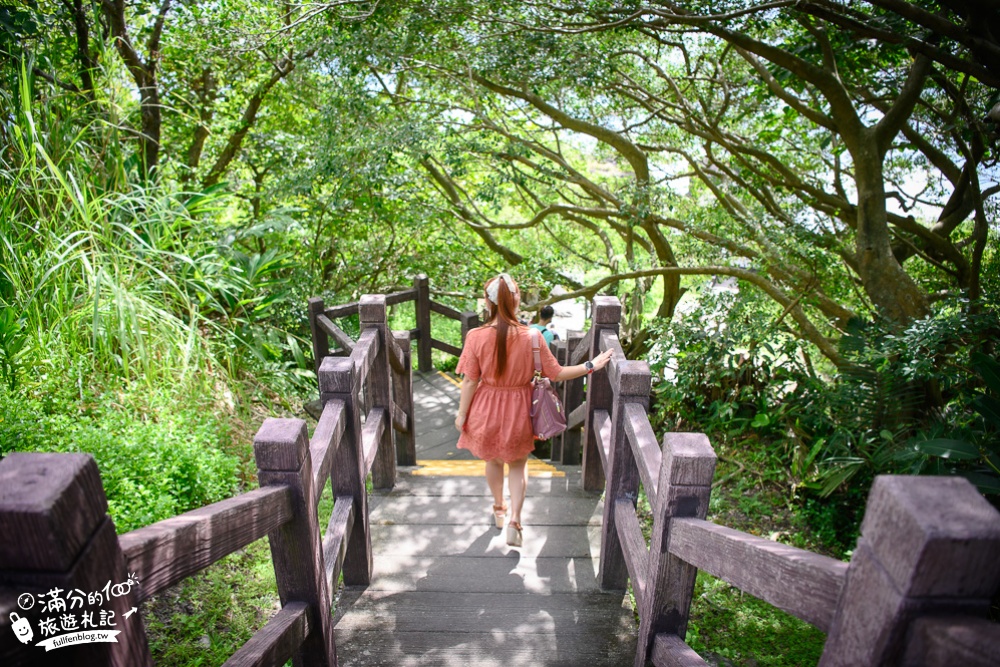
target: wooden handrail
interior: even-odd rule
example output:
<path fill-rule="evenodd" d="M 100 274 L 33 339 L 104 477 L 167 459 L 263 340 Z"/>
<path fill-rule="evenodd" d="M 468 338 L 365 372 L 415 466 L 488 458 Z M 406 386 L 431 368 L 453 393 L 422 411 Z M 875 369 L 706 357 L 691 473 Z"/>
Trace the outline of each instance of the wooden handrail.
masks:
<path fill-rule="evenodd" d="M 417 289 L 412 288 L 402 290 L 385 294 L 385 301 L 387 306 L 395 305 L 401 303 L 415 300 L 417 297 Z"/>
<path fill-rule="evenodd" d="M 330 400 L 323 407 L 323 411 L 310 441 L 310 454 L 314 478 L 314 491 L 317 503 L 331 472 L 330 471 L 337 451 L 340 445 L 346 428 L 345 419 L 345 403 L 340 400 Z"/>
<path fill-rule="evenodd" d="M 567 365 L 578 365 L 586 359 L 590 358 L 590 350 L 593 337 L 593 328 L 589 328 L 583 337 L 578 343 L 576 348 L 568 361 Z"/>
<path fill-rule="evenodd" d="M 655 506 L 658 490 L 659 481 L 658 476 L 662 461 L 662 455 L 654 432 L 649 422 L 646 410 L 639 404 L 631 403 L 624 406 L 625 414 L 624 426 L 626 435 L 638 466 L 638 471 L 643 487 L 646 491 L 650 506 Z"/>
<path fill-rule="evenodd" d="M 118 540 L 125 557 L 128 570 L 137 574 L 141 586 L 138 600 L 143 601 L 266 535 L 289 520 L 292 514 L 290 489 L 284 485 L 252 491 L 148 525 L 121 535 Z"/>
<path fill-rule="evenodd" d="M 324 315 L 332 320 L 350 316 L 357 315 L 358 301 L 351 302 L 324 309 Z"/>
<path fill-rule="evenodd" d="M 430 300 L 429 305 L 431 311 L 445 316 L 451 319 L 457 320 L 461 320 L 462 316 L 462 313 L 456 309 L 432 300 Z"/>
<path fill-rule="evenodd" d="M 414 278 L 414 287 L 383 295 L 385 306 L 411 301 L 415 302 L 416 327 L 409 330 L 409 340 L 417 342 L 417 358 L 419 370 L 423 372 L 431 371 L 431 354 L 434 349 L 456 356 L 460 356 L 462 347 L 433 338 L 431 330 L 431 312 L 436 313 L 461 323 L 462 345 L 469 331 L 479 325 L 479 316 L 471 311 L 462 312 L 450 306 L 431 299 L 428 278 L 422 274 Z M 369 297 L 364 297 L 360 300 L 325 308 L 321 299 L 310 299 L 309 312 L 317 374 L 323 357 L 330 355 L 329 342 L 330 337 L 340 346 L 336 349 L 351 353 L 357 343 L 331 320 L 359 314 L 364 299 Z M 390 346 L 389 361 L 395 374 L 403 373 L 403 354 L 398 345 L 386 344 Z"/>
<path fill-rule="evenodd" d="M 567 417 L 567 429 L 571 429 L 576 428 L 582 425 L 586 416 L 586 403 L 582 403 L 571 411 Z"/>
<path fill-rule="evenodd" d="M 360 300 L 331 307 L 324 311 L 325 316 L 331 319 L 335 319 L 355 315 L 357 314 Z M 386 305 L 394 305 L 408 301 L 414 301 L 417 297 L 417 288 L 412 288 L 390 293 L 385 295 Z"/>
<path fill-rule="evenodd" d="M 349 496 L 338 496 L 335 500 L 334 509 L 329 520 L 322 547 L 324 559 L 325 573 L 328 589 L 334 590 L 339 576 L 342 569 L 347 547 L 354 524 L 354 507 L 353 498 Z"/>
<path fill-rule="evenodd" d="M 328 336 L 332 337 L 345 351 L 350 352 L 354 349 L 355 343 L 353 339 L 345 332 L 337 326 L 325 315 L 317 315 L 316 320 L 318 324 Z"/>
<path fill-rule="evenodd" d="M 602 330 L 599 342 L 599 351 L 604 352 L 610 350 L 613 352 L 609 363 L 606 367 L 609 382 L 613 387 L 618 384 L 620 371 L 622 364 L 627 361 L 617 336 L 617 333 L 611 330 Z"/>
<path fill-rule="evenodd" d="M 862 664 L 975 665 L 985 667 L 1000 653 L 1000 626 L 966 618 L 920 616 L 982 610 L 1000 583 L 1000 572 L 982 564 L 1000 562 L 1000 516 L 965 479 L 879 476 L 873 485 L 859 539 L 851 564 L 705 521 L 716 457 L 704 434 L 668 432 L 659 448 L 647 415 L 650 374 L 647 364 L 625 360 L 617 334 L 618 305 L 595 298 L 594 325 L 589 333 L 591 353 L 614 350 L 605 372 L 594 373 L 586 402 L 585 481 L 587 460 L 600 461 L 606 490 L 598 579 L 603 588 L 620 588 L 630 578 L 639 610 L 640 623 L 636 666 L 651 660 L 655 665 L 700 667 L 707 664 L 683 642 L 696 573 L 699 568 L 829 633 L 819 667 L 849 667 Z M 654 512 L 649 545 L 642 536 L 635 506 L 640 482 Z"/>
<path fill-rule="evenodd" d="M 367 417 L 361 433 L 361 441 L 363 457 L 366 474 L 371 471 L 373 465 L 380 441 L 386 428 L 388 414 L 385 408 L 375 407 L 369 413 Z"/>
<path fill-rule="evenodd" d="M 461 356 L 461 348 L 436 339 L 432 339 L 431 344 L 433 348 L 445 352 L 454 356 Z"/>
<path fill-rule="evenodd" d="M 409 416 L 406 411 L 399 406 L 394 404 L 392 408 L 392 418 L 391 420 L 393 428 L 398 432 L 407 432 L 410 427 L 410 421 Z"/>
<path fill-rule="evenodd" d="M 350 357 L 355 364 L 356 382 L 358 386 L 364 386 L 367 376 L 378 353 L 380 345 L 379 337 L 374 330 L 366 330 L 360 335 L 355 348 Z"/>
<path fill-rule="evenodd" d="M 642 608 L 648 583 L 647 569 L 649 557 L 648 548 L 644 539 L 633 502 L 626 498 L 621 498 L 614 501 L 614 510 L 616 521 L 616 528 L 623 547 L 623 552 L 637 603 L 640 609 Z"/>
<path fill-rule="evenodd" d="M 289 602 L 243 645 L 230 659 L 225 662 L 223 667 L 279 667 L 288 661 L 305 640 L 309 633 L 309 606 L 301 602 Z"/>
<path fill-rule="evenodd" d="M 596 448 L 600 455 L 603 466 L 605 470 L 607 469 L 611 442 L 611 421 L 609 413 L 603 410 L 597 410 L 594 415 L 594 423 L 593 432 Z"/>
<path fill-rule="evenodd" d="M 849 565 L 842 561 L 699 519 L 677 518 L 672 521 L 669 551 L 685 561 L 725 581 L 826 632 L 830 629 Z"/>
<path fill-rule="evenodd" d="M 652 661 L 655 667 L 709 667 L 709 663 L 707 662 L 685 643 L 683 639 L 672 633 L 658 633 L 655 638 L 652 650 Z"/>
<path fill-rule="evenodd" d="M 394 372 L 399 373 L 403 373 L 409 371 L 406 367 L 406 353 L 400 345 L 395 336 L 387 336 L 387 351 L 390 363 Z"/>

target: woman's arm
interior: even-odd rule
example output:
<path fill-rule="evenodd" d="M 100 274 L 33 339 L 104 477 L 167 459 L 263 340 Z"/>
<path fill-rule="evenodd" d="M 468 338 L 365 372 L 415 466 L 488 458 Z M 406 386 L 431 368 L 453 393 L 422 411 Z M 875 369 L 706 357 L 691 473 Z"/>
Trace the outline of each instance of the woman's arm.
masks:
<path fill-rule="evenodd" d="M 459 407 L 455 422 L 455 428 L 461 431 L 467 417 L 468 410 L 477 387 L 479 383 L 479 379 L 471 379 L 464 376 L 461 385 Z"/>
<path fill-rule="evenodd" d="M 579 365 L 563 367 L 553 380 L 559 382 L 577 378 L 588 374 L 588 370 L 584 364 Z M 612 355 L 612 350 L 607 350 L 592 360 L 593 366 L 593 370 L 599 370 L 605 367 L 609 362 Z"/>

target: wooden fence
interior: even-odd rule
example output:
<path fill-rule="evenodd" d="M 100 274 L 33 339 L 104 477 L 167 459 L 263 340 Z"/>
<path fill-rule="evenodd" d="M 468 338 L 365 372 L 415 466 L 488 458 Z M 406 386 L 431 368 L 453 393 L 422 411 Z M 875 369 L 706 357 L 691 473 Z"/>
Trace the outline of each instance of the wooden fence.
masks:
<path fill-rule="evenodd" d="M 878 476 L 871 490 L 859 540 L 850 564 L 705 521 L 716 457 L 706 436 L 695 433 L 667 433 L 660 446 L 647 418 L 651 377 L 646 362 L 625 360 L 617 335 L 621 307 L 616 298 L 596 297 L 591 328 L 571 356 L 570 364 L 608 349 L 614 353 L 606 372 L 592 375 L 585 405 L 584 486 L 591 490 L 606 489 L 598 579 L 603 589 L 623 590 L 630 579 L 641 617 L 636 665 L 692 667 L 708 665 L 684 641 L 697 569 L 706 571 L 828 633 L 819 667 L 904 666 L 908 667 L 985 666 L 1000 664 L 1000 626 L 984 618 L 1000 583 L 1000 515 L 964 478 L 952 477 Z M 651 539 L 647 546 L 635 511 L 641 485 L 654 513 Z"/>
<path fill-rule="evenodd" d="M 444 304 L 434 301 L 430 297 L 429 281 L 426 275 L 421 274 L 416 277 L 412 288 L 385 295 L 386 306 L 390 306 L 411 301 L 415 302 L 415 327 L 407 332 L 409 339 L 417 342 L 418 370 L 425 373 L 432 370 L 432 348 L 460 357 L 461 348 L 433 338 L 431 312 L 461 322 L 461 338 L 463 345 L 468 331 L 480 325 L 478 313 L 469 311 L 461 312 Z M 325 309 L 323 299 L 313 298 L 309 300 L 309 317 L 313 343 L 313 349 L 318 371 L 320 362 L 328 356 L 349 353 L 353 343 L 349 335 L 336 325 L 332 320 L 357 314 L 360 302 L 352 302 Z M 331 337 L 338 347 L 330 348 Z"/>
<path fill-rule="evenodd" d="M 268 536 L 282 609 L 225 663 L 232 666 L 282 665 L 291 657 L 296 665 L 337 665 L 331 614 L 331 595 L 342 572 L 345 585 L 366 586 L 371 580 L 372 559 L 366 478 L 371 471 L 374 487 L 390 488 L 395 484 L 396 464 L 392 435 L 395 429 L 397 447 L 412 452 L 412 402 L 391 400 L 390 375 L 400 397 L 409 395 L 410 333 L 388 331 L 385 296 L 365 296 L 357 305 L 362 330 L 348 357 L 326 357 L 318 368 L 324 408 L 311 440 L 301 419 L 267 419 L 253 439 L 260 488 L 119 536 L 107 512 L 107 501 L 94 459 L 88 454 L 13 453 L 0 463 L 0 665 L 151 665 L 150 653 L 140 616 L 129 618 L 128 612 L 145 600 L 264 536 Z M 77 614 L 87 611 L 115 620 L 116 641 L 60 648 L 52 653 L 14 640 L 14 622 L 33 615 L 18 602 L 27 594 L 40 601 L 53 589 L 68 597 L 75 591 L 83 596 Z M 335 499 L 332 515 L 321 538 L 317 506 L 328 479 Z M 37 618 L 31 618 L 36 643 L 41 637 Z M 103 591 L 100 603 L 94 606 L 93 594 Z M 132 574 L 139 584 L 124 586 Z M 75 610 L 63 599 L 63 612 Z"/>
<path fill-rule="evenodd" d="M 415 327 L 405 332 L 394 332 L 401 347 L 407 344 L 404 334 L 417 343 L 418 371 L 425 372 L 433 370 L 431 355 L 433 348 L 455 356 L 460 356 L 461 348 L 432 337 L 431 312 L 460 322 L 462 344 L 470 330 L 480 326 L 480 319 L 477 313 L 469 311 L 462 312 L 431 299 L 428 277 L 422 274 L 416 277 L 412 288 L 385 295 L 387 306 L 415 301 Z M 326 308 L 322 299 L 312 297 L 309 301 L 309 317 L 317 374 L 321 362 L 325 357 L 349 354 L 354 344 L 349 335 L 335 324 L 334 320 L 358 314 L 359 301 Z M 582 440 L 585 413 L 584 396 L 584 378 L 563 382 L 559 390 L 565 408 L 569 411 L 567 431 L 551 439 L 551 460 L 568 465 L 581 464 Z M 589 337 L 585 342 L 583 332 L 568 331 L 567 340 L 551 342 L 550 348 L 560 363 L 579 363 L 589 352 Z M 394 374 L 393 393 L 395 400 L 406 402 L 409 389 L 396 382 L 402 376 Z M 413 465 L 416 459 L 400 454 L 398 465 Z"/>

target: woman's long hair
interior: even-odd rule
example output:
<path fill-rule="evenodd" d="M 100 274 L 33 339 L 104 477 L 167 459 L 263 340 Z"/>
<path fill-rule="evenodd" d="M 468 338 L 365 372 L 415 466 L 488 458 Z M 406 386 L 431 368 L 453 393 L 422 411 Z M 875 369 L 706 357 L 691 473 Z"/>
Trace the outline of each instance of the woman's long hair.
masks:
<path fill-rule="evenodd" d="M 500 377 L 505 370 L 507 358 L 507 341 L 509 328 L 518 326 L 515 295 L 509 288 L 505 280 L 498 276 L 488 280 L 483 289 L 486 295 L 487 325 L 495 322 L 497 339 L 496 354 L 496 378 Z M 497 288 L 497 298 L 495 303 L 490 299 L 488 294 L 490 286 L 494 281 L 499 281 Z M 516 283 L 511 279 L 515 289 L 517 289 Z"/>

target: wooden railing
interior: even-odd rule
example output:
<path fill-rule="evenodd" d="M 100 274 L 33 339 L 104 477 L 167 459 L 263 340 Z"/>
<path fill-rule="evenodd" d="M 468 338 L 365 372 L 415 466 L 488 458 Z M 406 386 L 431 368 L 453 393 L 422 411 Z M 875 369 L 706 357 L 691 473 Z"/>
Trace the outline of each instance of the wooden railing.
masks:
<path fill-rule="evenodd" d="M 128 618 L 140 602 L 266 535 L 269 540 L 282 609 L 229 660 L 226 665 L 337 664 L 330 608 L 331 593 L 341 573 L 348 587 L 371 583 L 372 557 L 366 478 L 370 472 L 375 488 L 394 487 L 397 462 L 412 459 L 413 417 L 410 383 L 410 332 L 390 332 L 386 305 L 416 298 L 419 341 L 430 344 L 429 311 L 464 317 L 463 335 L 477 320 L 420 296 L 427 278 L 419 277 L 413 290 L 363 298 L 347 311 L 324 309 L 321 301 L 310 302 L 322 411 L 311 440 L 302 419 L 267 419 L 253 439 L 260 489 L 117 536 L 95 462 L 86 454 L 10 454 L 0 464 L 0 664 L 151 665 L 147 639 L 140 618 Z M 828 635 L 820 667 L 895 665 L 932 667 L 994 665 L 1000 652 L 1000 626 L 982 619 L 1000 583 L 1000 515 L 963 478 L 879 476 L 873 485 L 858 544 L 850 564 L 706 522 L 716 455 L 703 433 L 669 433 L 658 443 L 647 416 L 651 378 L 646 362 L 625 360 L 617 334 L 622 307 L 614 297 L 594 299 L 592 327 L 585 335 L 574 333 L 555 351 L 569 365 L 611 349 L 611 364 L 587 379 L 586 402 L 566 400 L 571 422 L 583 424 L 583 487 L 605 493 L 598 580 L 604 589 L 624 590 L 630 579 L 641 617 L 635 665 L 706 665 L 684 642 L 696 572 L 699 568 L 818 627 Z M 132 578 L 139 584 L 103 599 L 98 606 L 116 617 L 116 642 L 62 648 L 50 655 L 12 639 L 21 595 L 45 596 L 47 591 L 91 593 Z M 317 506 L 328 478 L 335 502 L 324 536 L 320 535 Z M 635 510 L 641 486 L 654 514 L 648 546 Z M 348 312 L 358 313 L 361 333 L 355 342 L 329 320 Z M 347 356 L 330 356 L 327 336 L 333 336 Z M 563 383 L 564 397 L 582 394 L 581 384 Z M 568 447 L 565 437 L 558 445 L 564 458 Z"/>
<path fill-rule="evenodd" d="M 324 406 L 311 440 L 301 419 L 267 419 L 253 439 L 260 488 L 119 536 L 107 512 L 107 502 L 94 458 L 86 454 L 11 453 L 0 464 L 0 665 L 151 665 L 151 659 L 143 624 L 130 608 L 264 536 L 268 536 L 282 609 L 226 662 L 226 666 L 281 665 L 291 657 L 297 665 L 337 665 L 331 612 L 331 595 L 342 571 L 345 586 L 365 586 L 371 581 L 372 557 L 366 479 L 370 471 L 376 488 L 392 488 L 397 474 L 391 427 L 412 423 L 412 407 L 401 407 L 390 399 L 390 369 L 402 368 L 407 395 L 410 363 L 409 334 L 388 331 L 385 296 L 366 296 L 357 304 L 361 325 L 359 340 L 349 342 L 350 356 L 324 358 L 318 372 Z M 14 641 L 14 614 L 28 619 L 39 641 L 39 622 L 19 599 L 26 594 L 39 599 L 55 588 L 68 597 L 75 590 L 86 600 L 74 613 L 114 612 L 116 641 L 61 648 L 50 654 L 40 647 Z M 335 499 L 332 514 L 321 539 L 317 506 L 328 479 Z M 412 428 L 397 428 L 397 447 L 413 440 Z M 105 591 L 98 606 L 86 601 L 89 594 Z M 138 585 L 124 585 L 132 574 Z M 121 595 L 107 595 L 118 584 Z"/>
<path fill-rule="evenodd" d="M 593 325 L 572 357 L 572 361 L 610 349 L 614 353 L 606 371 L 592 375 L 585 404 L 584 485 L 592 491 L 606 490 L 598 578 L 603 589 L 623 590 L 630 579 L 641 621 L 635 665 L 696 667 L 708 664 L 683 642 L 698 568 L 811 624 L 828 634 L 820 667 L 994 665 L 1000 661 L 1000 626 L 983 618 L 1000 583 L 1000 514 L 962 477 L 878 476 L 871 490 L 859 540 L 850 564 L 705 521 L 717 455 L 703 433 L 667 433 L 659 446 L 647 416 L 651 376 L 646 362 L 625 360 L 616 334 L 621 310 L 618 299 L 597 296 L 593 305 Z M 647 546 L 635 511 L 641 485 L 654 514 L 651 537 Z"/>
<path fill-rule="evenodd" d="M 461 322 L 461 338 L 463 345 L 468 331 L 480 325 L 478 313 L 470 311 L 462 312 L 431 299 L 429 281 L 426 275 L 420 274 L 414 280 L 414 287 L 385 295 L 386 306 L 390 306 L 411 301 L 415 302 L 415 327 L 407 331 L 409 339 L 417 342 L 418 370 L 424 372 L 432 370 L 432 348 L 460 357 L 461 348 L 432 337 L 431 312 Z M 353 343 L 348 335 L 334 323 L 335 319 L 357 314 L 360 302 L 353 302 L 326 308 L 322 299 L 313 298 L 309 300 L 309 316 L 317 374 L 323 358 L 349 353 Z M 330 342 L 331 337 L 337 346 L 331 349 Z"/>
<path fill-rule="evenodd" d="M 407 347 L 410 340 L 417 341 L 418 370 L 424 372 L 432 370 L 432 348 L 456 356 L 460 356 L 461 348 L 433 338 L 431 334 L 431 312 L 460 322 L 463 345 L 469 331 L 481 325 L 477 312 L 460 311 L 430 299 L 429 278 L 421 274 L 414 279 L 414 287 L 385 295 L 387 306 L 411 301 L 415 302 L 415 327 L 405 332 L 393 332 L 400 348 Z M 309 317 L 317 375 L 323 359 L 329 356 L 339 356 L 350 353 L 355 342 L 333 320 L 357 314 L 360 301 L 327 308 L 321 298 L 311 298 L 309 302 Z M 551 460 L 568 465 L 581 464 L 582 440 L 585 413 L 584 396 L 584 378 L 579 378 L 561 384 L 558 388 L 565 407 L 569 413 L 567 431 L 551 439 Z M 566 341 L 554 341 L 549 347 L 561 364 L 579 364 L 585 358 L 589 358 L 591 338 L 578 331 L 568 331 Z M 397 381 L 402 372 L 393 364 L 393 400 L 400 404 L 412 400 L 408 385 Z M 407 454 L 412 448 L 412 438 L 409 449 L 404 447 L 400 449 L 399 465 L 414 465 L 415 459 Z M 393 426 L 399 430 L 398 422 L 394 419 Z"/>

